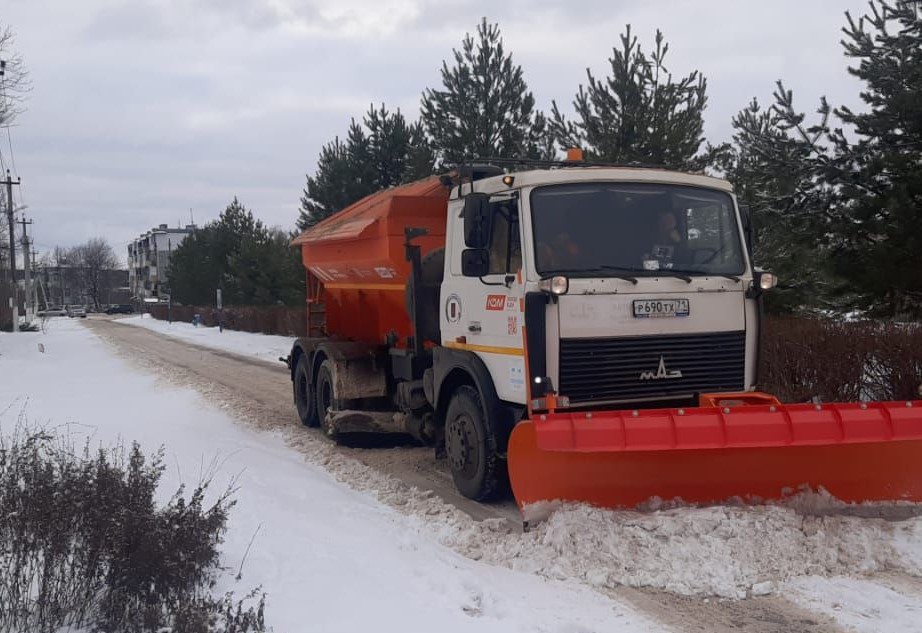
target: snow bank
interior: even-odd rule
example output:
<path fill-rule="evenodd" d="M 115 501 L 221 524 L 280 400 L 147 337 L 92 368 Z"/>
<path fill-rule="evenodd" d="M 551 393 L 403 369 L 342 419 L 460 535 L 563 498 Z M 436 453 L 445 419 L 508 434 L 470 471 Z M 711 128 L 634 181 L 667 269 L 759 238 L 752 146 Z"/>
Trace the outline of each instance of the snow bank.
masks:
<path fill-rule="evenodd" d="M 228 570 L 215 590 L 235 589 L 239 594 L 259 584 L 268 594 L 267 621 L 277 631 L 446 631 L 647 632 L 659 628 L 621 604 L 577 584 L 557 582 L 468 559 L 436 542 L 417 520 L 405 517 L 367 495 L 339 485 L 322 467 L 306 463 L 303 455 L 287 447 L 278 435 L 253 431 L 237 424 L 190 389 L 176 389 L 117 358 L 90 331 L 71 321 L 57 321 L 47 334 L 0 335 L 0 431 L 15 422 L 22 408 L 33 423 L 52 425 L 103 444 L 137 439 L 149 453 L 166 444 L 168 467 L 161 492 L 167 496 L 176 485 L 215 471 L 215 491 L 233 483 L 238 489 L 223 550 Z M 243 582 L 232 579 L 243 564 Z"/>
<path fill-rule="evenodd" d="M 277 364 L 278 358 L 288 356 L 294 339 L 290 337 L 235 331 L 226 329 L 222 332 L 216 327 L 193 326 L 189 323 L 177 322 L 170 323 L 166 321 L 155 319 L 148 314 L 143 314 L 124 318 L 116 319 L 116 323 L 146 328 L 168 336 L 206 347 L 217 349 Z"/>
<path fill-rule="evenodd" d="M 908 541 L 922 529 L 922 518 L 898 522 L 849 516 L 805 516 L 788 507 L 775 506 L 682 508 L 648 513 L 607 511 L 583 506 L 560 509 L 525 538 L 500 540 L 487 544 L 460 534 L 456 543 L 462 551 L 477 547 L 486 561 L 507 563 L 514 569 L 535 572 L 553 578 L 577 578 L 599 587 L 633 586 L 657 588 L 684 595 L 709 594 L 733 598 L 768 594 L 786 579 L 811 574 L 823 576 L 900 569 L 919 576 L 922 572 L 919 562 L 904 555 L 894 541 L 898 538 Z M 918 553 L 922 548 L 917 537 L 910 547 Z"/>

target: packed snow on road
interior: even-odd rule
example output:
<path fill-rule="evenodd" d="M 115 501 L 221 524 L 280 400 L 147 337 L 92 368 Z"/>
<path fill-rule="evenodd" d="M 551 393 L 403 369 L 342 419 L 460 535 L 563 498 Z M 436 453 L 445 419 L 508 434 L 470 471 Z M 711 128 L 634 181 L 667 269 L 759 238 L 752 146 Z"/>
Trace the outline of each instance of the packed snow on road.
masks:
<path fill-rule="evenodd" d="M 263 361 L 276 362 L 289 354 L 293 341 L 292 337 L 246 333 L 201 325 L 195 326 L 190 323 L 175 321 L 171 323 L 153 318 L 149 313 L 117 319 L 120 324 L 146 328 L 170 337 L 186 341 L 200 346 L 212 348 Z"/>
<path fill-rule="evenodd" d="M 563 507 L 527 534 L 498 519 L 478 522 L 425 491 L 409 489 L 347 457 L 324 450 L 304 451 L 288 446 L 282 436 L 244 426 L 200 395 L 117 355 L 112 347 L 75 321 L 52 320 L 45 333 L 0 334 L 0 432 L 6 432 L 19 418 L 104 445 L 136 439 L 150 453 L 165 445 L 169 468 L 161 491 L 168 496 L 179 482 L 192 483 L 214 469 L 216 491 L 234 481 L 238 491 L 223 552 L 226 571 L 217 590 L 243 593 L 259 585 L 268 594 L 267 619 L 276 631 L 353 631 L 363 629 L 413 631 L 667 631 L 657 614 L 627 603 L 618 589 L 631 587 L 712 601 L 751 599 L 769 595 L 854 631 L 922 631 L 922 523 L 918 506 L 847 506 L 819 493 L 805 493 L 784 504 L 761 506 L 730 505 L 696 508 L 654 500 L 642 511 L 609 511 L 580 506 Z M 268 354 L 277 341 L 258 335 L 235 333 L 237 353 Z M 311 442 L 330 444 L 316 433 Z M 217 335 L 201 337 L 212 346 Z M 242 580 L 233 579 L 242 563 Z"/>

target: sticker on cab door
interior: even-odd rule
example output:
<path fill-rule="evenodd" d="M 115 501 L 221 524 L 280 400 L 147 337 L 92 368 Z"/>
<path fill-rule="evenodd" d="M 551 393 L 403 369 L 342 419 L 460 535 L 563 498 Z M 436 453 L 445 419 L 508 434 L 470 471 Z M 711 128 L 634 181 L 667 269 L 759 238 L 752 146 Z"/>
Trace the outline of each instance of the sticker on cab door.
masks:
<path fill-rule="evenodd" d="M 502 311 L 505 309 L 506 299 L 506 295 L 490 294 L 486 298 L 486 310 L 491 311 Z"/>
<path fill-rule="evenodd" d="M 515 311 L 518 307 L 518 301 L 516 297 L 496 294 L 487 295 L 485 309 L 489 311 Z"/>

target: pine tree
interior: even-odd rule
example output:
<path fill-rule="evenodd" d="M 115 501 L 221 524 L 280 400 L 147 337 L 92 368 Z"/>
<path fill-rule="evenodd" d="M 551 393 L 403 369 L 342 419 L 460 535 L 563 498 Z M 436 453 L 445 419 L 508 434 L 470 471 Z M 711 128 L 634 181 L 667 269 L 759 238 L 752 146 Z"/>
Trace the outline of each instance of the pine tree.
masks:
<path fill-rule="evenodd" d="M 380 109 L 371 106 L 360 124 L 352 119 L 345 143 L 337 139 L 322 148 L 315 174 L 307 177 L 307 184 L 301 199 L 301 209 L 298 226 L 303 230 L 375 191 L 431 175 L 434 163 L 433 152 L 418 123 L 410 125 L 400 111 L 389 112 L 382 103 Z"/>
<path fill-rule="evenodd" d="M 838 150 L 834 175 L 840 188 L 841 203 L 835 210 L 837 237 L 832 244 L 836 269 L 861 296 L 857 306 L 879 315 L 915 318 L 922 317 L 922 22 L 912 2 L 874 0 L 867 15 L 855 20 L 848 13 L 843 44 L 846 56 L 857 61 L 848 71 L 866 84 L 860 95 L 868 109 L 859 113 L 843 106 L 835 111 L 845 124 L 854 128 L 859 140 L 852 144 L 840 130 L 832 136 Z"/>
<path fill-rule="evenodd" d="M 829 306 L 832 290 L 825 236 L 829 229 L 828 212 L 835 200 L 834 189 L 825 183 L 822 173 L 830 151 L 824 141 L 828 135 L 829 105 L 823 100 L 818 111 L 820 121 L 810 126 L 805 124 L 805 114 L 795 111 L 792 93 L 778 81 L 772 107 L 763 109 L 755 99 L 732 119 L 734 144 L 722 155 L 721 170 L 733 184 L 739 203 L 749 207 L 755 230 L 754 264 L 778 274 L 781 282 L 778 288 L 766 296 L 766 307 L 773 312 L 795 312 Z"/>
<path fill-rule="evenodd" d="M 434 174 L 437 160 L 436 151 L 426 134 L 424 125 L 419 120 L 409 127 L 408 152 L 402 182 L 412 182 Z"/>
<path fill-rule="evenodd" d="M 270 230 L 235 198 L 218 218 L 185 239 L 173 252 L 170 270 L 170 283 L 174 301 L 191 305 L 210 305 L 214 300 L 215 290 L 221 288 L 224 302 L 228 305 L 302 305 L 304 298 L 303 273 L 297 251 L 288 246 L 291 236 L 277 230 Z"/>
<path fill-rule="evenodd" d="M 350 167 L 346 145 L 337 136 L 333 141 L 325 145 L 321 149 L 314 175 L 307 176 L 307 183 L 301 198 L 300 216 L 297 224 L 302 230 L 311 226 L 348 205 L 351 201 L 348 191 L 351 181 Z"/>
<path fill-rule="evenodd" d="M 599 80 L 587 69 L 588 86 L 580 85 L 573 103 L 576 115 L 575 120 L 567 120 L 554 101 L 552 108 L 551 129 L 562 146 L 583 148 L 588 159 L 622 163 L 649 163 L 684 169 L 700 169 L 708 157 L 697 156 L 703 142 L 703 113 L 707 103 L 705 77 L 695 70 L 676 81 L 664 65 L 669 48 L 660 31 L 656 32 L 654 51 L 647 57 L 628 27 L 621 37 L 621 48 L 614 48 L 610 60 L 611 76 Z"/>
<path fill-rule="evenodd" d="M 441 165 L 451 165 L 476 157 L 496 157 L 519 158 L 526 156 L 534 143 L 535 99 L 527 87 L 521 67 L 513 63 L 512 55 L 506 53 L 498 24 L 489 24 L 484 17 L 476 32 L 476 38 L 467 33 L 459 50 L 453 49 L 454 63 L 450 68 L 447 61 L 443 61 L 441 72 L 443 90 L 427 89 L 423 94 L 421 104 L 421 119 Z"/>

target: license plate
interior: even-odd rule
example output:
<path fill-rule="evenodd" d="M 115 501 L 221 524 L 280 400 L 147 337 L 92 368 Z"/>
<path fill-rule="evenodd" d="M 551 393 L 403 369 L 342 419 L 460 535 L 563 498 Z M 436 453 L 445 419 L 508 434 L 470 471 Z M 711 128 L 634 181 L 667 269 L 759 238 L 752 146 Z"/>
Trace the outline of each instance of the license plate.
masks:
<path fill-rule="evenodd" d="M 677 317 L 687 317 L 690 313 L 688 299 L 643 299 L 633 301 L 633 317 L 638 318 Z"/>

